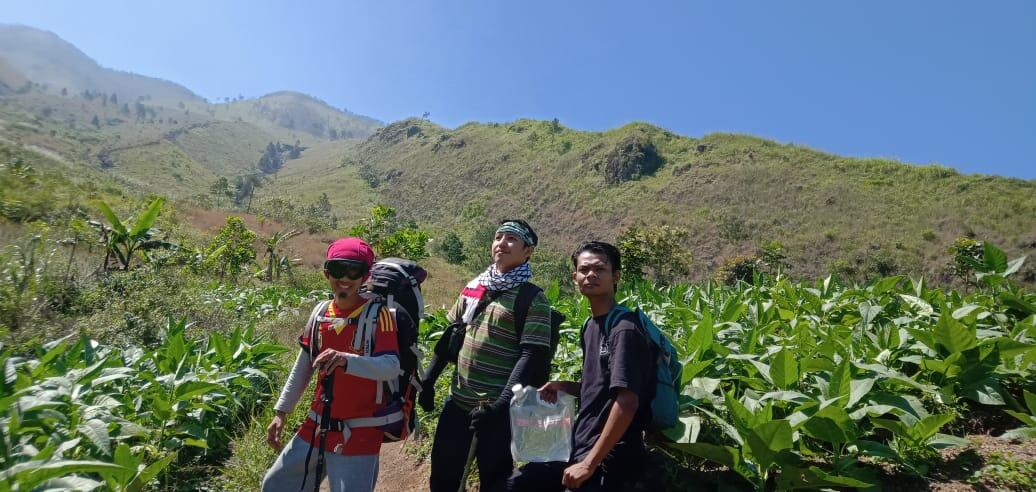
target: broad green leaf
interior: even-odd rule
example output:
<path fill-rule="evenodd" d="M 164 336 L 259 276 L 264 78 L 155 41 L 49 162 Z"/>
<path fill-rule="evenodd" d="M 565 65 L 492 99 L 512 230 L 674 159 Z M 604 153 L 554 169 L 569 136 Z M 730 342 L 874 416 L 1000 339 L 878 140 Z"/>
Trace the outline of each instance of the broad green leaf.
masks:
<path fill-rule="evenodd" d="M 692 443 L 696 442 L 701 426 L 701 419 L 697 416 L 689 415 L 680 417 L 675 425 L 663 431 L 663 435 L 676 443 Z"/>
<path fill-rule="evenodd" d="M 910 428 L 911 433 L 918 441 L 926 440 L 935 435 L 941 427 L 955 419 L 954 414 L 933 414 L 923 419 L 914 426 Z"/>
<path fill-rule="evenodd" d="M 198 448 L 209 449 L 208 443 L 206 439 L 189 438 L 185 438 L 182 443 L 186 446 L 196 447 Z"/>
<path fill-rule="evenodd" d="M 111 440 L 106 423 L 98 419 L 90 419 L 77 426 L 76 430 L 83 435 L 106 456 L 111 455 Z"/>
<path fill-rule="evenodd" d="M 862 324 L 865 326 L 870 325 L 872 322 L 883 309 L 883 306 L 879 305 L 872 305 L 868 300 L 859 305 L 859 312 L 862 319 Z"/>
<path fill-rule="evenodd" d="M 1011 410 L 1005 410 L 1005 412 L 1022 422 L 1028 426 L 1036 427 L 1036 417 L 1025 413 Z"/>
<path fill-rule="evenodd" d="M 736 472 L 750 481 L 754 482 L 756 478 L 756 474 L 751 471 L 745 464 L 742 459 L 740 450 L 737 448 L 704 443 L 686 443 L 684 444 L 667 444 L 670 448 L 720 464 Z"/>
<path fill-rule="evenodd" d="M 151 228 L 158 216 L 164 203 L 164 199 L 160 197 L 154 199 L 143 214 L 136 218 L 131 231 L 129 232 L 129 236 L 133 238 L 139 238 Z"/>
<path fill-rule="evenodd" d="M 139 492 L 162 471 L 168 466 L 177 455 L 177 453 L 169 453 L 155 461 L 138 474 L 126 488 L 126 492 Z"/>
<path fill-rule="evenodd" d="M 1000 436 L 1001 439 L 1012 440 L 1023 440 L 1036 438 L 1036 427 L 1023 427 L 1015 429 L 1006 432 Z"/>
<path fill-rule="evenodd" d="M 950 316 L 941 315 L 934 330 L 934 339 L 936 343 L 941 346 L 949 353 L 962 352 L 977 345 L 977 340 L 975 334 L 967 327 Z"/>
<path fill-rule="evenodd" d="M 882 458 L 894 463 L 900 461 L 901 459 L 898 453 L 890 447 L 880 443 L 868 440 L 859 440 L 855 443 L 861 454 L 868 456 Z"/>
<path fill-rule="evenodd" d="M 918 297 L 912 296 L 913 295 L 900 294 L 900 297 L 915 309 L 918 315 L 927 316 L 934 314 L 934 310 L 930 304 Z"/>
<path fill-rule="evenodd" d="M 1007 271 L 1007 257 L 1005 253 L 990 242 L 987 241 L 983 243 L 983 264 L 985 272 L 994 272 L 999 273 Z"/>
<path fill-rule="evenodd" d="M 784 450 L 792 448 L 792 428 L 787 420 L 773 420 L 755 426 L 746 437 L 746 443 L 752 455 L 763 471 L 776 462 L 777 454 Z"/>
<path fill-rule="evenodd" d="M 1031 393 L 1027 390 L 1023 390 L 1024 400 L 1029 411 L 1032 415 L 1036 416 L 1036 394 Z"/>
<path fill-rule="evenodd" d="M 799 374 L 798 363 L 792 350 L 785 348 L 776 354 L 772 360 L 770 367 L 770 375 L 773 382 L 779 387 L 783 389 L 788 389 L 797 383 L 799 379 Z"/>
<path fill-rule="evenodd" d="M 880 279 L 874 283 L 871 290 L 874 295 L 880 295 L 894 288 L 905 277 L 898 275 Z"/>
<path fill-rule="evenodd" d="M 782 468 L 782 472 L 778 477 L 778 490 L 792 490 L 801 489 L 816 490 L 834 487 L 868 488 L 875 485 L 852 477 L 830 474 L 815 466 L 811 466 L 805 469 L 792 467 Z"/>
<path fill-rule="evenodd" d="M 1023 256 L 1009 262 L 1005 271 L 1001 274 L 1006 277 L 1018 271 L 1024 263 L 1027 258 Z"/>
<path fill-rule="evenodd" d="M 975 309 L 979 309 L 980 306 L 973 304 L 969 304 L 955 310 L 952 314 L 952 318 L 959 320 L 967 316 L 972 313 Z"/>
<path fill-rule="evenodd" d="M 846 409 L 852 407 L 870 393 L 877 378 L 869 377 L 859 379 L 853 379 L 850 383 L 850 395 L 845 405 Z"/>
<path fill-rule="evenodd" d="M 850 391 L 852 378 L 851 365 L 848 358 L 843 358 L 831 374 L 827 392 L 827 398 L 837 398 L 843 396 L 848 395 Z"/>
<path fill-rule="evenodd" d="M 83 477 L 75 476 L 62 477 L 51 479 L 47 481 L 33 490 L 35 492 L 65 492 L 72 491 L 83 492 L 95 490 L 105 484 L 100 482 Z"/>
<path fill-rule="evenodd" d="M 48 480 L 66 475 L 84 473 L 97 473 L 103 476 L 115 472 L 124 471 L 123 467 L 114 464 L 89 460 L 61 460 L 42 463 L 35 461 L 24 462 L 16 464 L 0 473 L 0 478 L 16 482 L 29 489 Z"/>
<path fill-rule="evenodd" d="M 802 428 L 811 436 L 837 446 L 854 440 L 856 436 L 855 426 L 850 418 L 842 408 L 832 405 L 824 408 L 812 416 L 804 423 Z"/>
<path fill-rule="evenodd" d="M 174 395 L 174 398 L 179 401 L 186 401 L 198 396 L 222 390 L 225 388 L 222 385 L 197 381 L 191 381 L 183 384 L 176 388 Z"/>
<path fill-rule="evenodd" d="M 685 345 L 686 354 L 696 353 L 701 357 L 710 348 L 714 338 L 714 330 L 712 316 L 710 312 L 706 311 L 701 320 L 693 330 Z"/>
<path fill-rule="evenodd" d="M 961 395 L 980 403 L 987 405 L 1004 405 L 1006 404 L 999 388 L 999 384 L 994 378 L 989 378 L 972 384 L 970 384 L 961 389 Z"/>
<path fill-rule="evenodd" d="M 943 449 L 953 447 L 964 447 L 973 444 L 967 439 L 946 434 L 937 433 L 927 441 L 927 444 L 932 447 L 938 449 Z"/>
<path fill-rule="evenodd" d="M 128 232 L 126 228 L 122 222 L 107 204 L 102 201 L 98 205 L 102 213 L 111 224 L 111 226 L 114 232 L 122 236 L 126 236 Z"/>

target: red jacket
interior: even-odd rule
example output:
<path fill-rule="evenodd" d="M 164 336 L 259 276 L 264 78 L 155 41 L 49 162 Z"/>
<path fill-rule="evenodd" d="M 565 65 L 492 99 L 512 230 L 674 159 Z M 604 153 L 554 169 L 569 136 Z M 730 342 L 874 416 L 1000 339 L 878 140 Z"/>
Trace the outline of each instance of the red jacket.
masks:
<path fill-rule="evenodd" d="M 379 401 L 379 388 L 386 382 L 365 378 L 359 363 L 358 358 L 375 358 L 388 355 L 399 357 L 395 320 L 387 307 L 381 307 L 378 314 L 374 343 L 369 356 L 365 355 L 363 346 L 359 350 L 353 349 L 353 340 L 358 328 L 357 319 L 366 306 L 367 301 L 345 314 L 337 312 L 335 304 L 330 303 L 325 316 L 331 318 L 348 318 L 350 322 L 336 330 L 329 321 L 320 323 L 320 351 L 331 349 L 351 354 L 345 372 L 340 367 L 335 369 L 331 408 L 331 419 L 348 419 L 370 417 L 387 405 L 393 395 L 382 387 Z M 345 455 L 374 455 L 379 453 L 384 433 L 376 428 L 352 428 L 349 440 L 343 445 L 343 434 L 339 432 L 328 432 L 324 451 Z M 319 434 L 313 439 L 317 423 L 308 417 L 299 430 L 298 435 L 313 446 L 319 445 Z M 318 416 L 322 415 L 323 409 L 322 396 L 325 389 L 323 385 L 325 373 L 320 371 L 311 411 Z M 300 344 L 308 350 L 310 344 L 308 329 L 299 339 Z"/>

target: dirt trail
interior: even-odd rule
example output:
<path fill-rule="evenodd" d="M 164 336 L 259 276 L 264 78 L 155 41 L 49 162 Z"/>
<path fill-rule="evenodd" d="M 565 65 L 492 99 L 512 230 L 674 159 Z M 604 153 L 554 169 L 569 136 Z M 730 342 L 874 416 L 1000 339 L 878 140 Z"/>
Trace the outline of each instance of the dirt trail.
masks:
<path fill-rule="evenodd" d="M 380 460 L 380 471 L 375 492 L 402 492 L 423 491 L 428 489 L 428 476 L 429 470 L 427 464 L 416 460 L 404 452 L 400 442 L 382 445 Z M 321 488 L 321 492 L 331 492 L 326 479 Z"/>

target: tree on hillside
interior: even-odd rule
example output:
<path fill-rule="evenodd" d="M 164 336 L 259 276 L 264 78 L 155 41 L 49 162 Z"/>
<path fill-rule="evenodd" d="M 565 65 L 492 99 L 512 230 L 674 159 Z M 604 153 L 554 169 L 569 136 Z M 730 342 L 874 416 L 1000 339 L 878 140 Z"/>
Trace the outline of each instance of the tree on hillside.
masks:
<path fill-rule="evenodd" d="M 255 233 L 248 229 L 240 217 L 230 216 L 227 221 L 203 252 L 204 260 L 202 266 L 207 272 L 215 270 L 221 279 L 228 274 L 234 277 L 240 273 L 244 265 L 254 261 L 256 256 L 253 244 L 257 237 Z"/>
<path fill-rule="evenodd" d="M 667 225 L 656 226 L 634 225 L 620 235 L 616 243 L 622 254 L 623 272 L 627 278 L 642 278 L 650 271 L 656 280 L 667 283 L 689 274 L 693 258 L 684 244 L 691 235 L 686 229 Z"/>
<path fill-rule="evenodd" d="M 263 243 L 266 249 L 265 254 L 268 261 L 265 275 L 266 281 L 272 282 L 275 277 L 279 279 L 281 271 L 285 268 L 290 268 L 291 264 L 291 260 L 286 258 L 279 250 L 286 241 L 302 233 L 296 230 L 289 231 L 278 231 L 268 238 L 263 238 Z"/>
<path fill-rule="evenodd" d="M 283 167 L 284 161 L 279 149 L 280 143 L 276 145 L 272 142 L 270 142 L 258 162 L 257 166 L 263 173 L 270 174 L 276 173 L 279 169 Z"/>
<path fill-rule="evenodd" d="M 246 202 L 246 212 L 250 212 L 250 207 L 256 188 L 262 187 L 263 181 L 262 173 L 254 172 L 249 174 L 238 176 L 235 183 L 235 188 L 234 197 L 235 205 L 240 206 Z"/>
<path fill-rule="evenodd" d="M 458 265 L 463 263 L 466 258 L 464 252 L 464 244 L 458 235 L 453 232 L 448 232 L 439 244 L 438 249 L 439 253 L 448 263 Z"/>
<path fill-rule="evenodd" d="M 231 191 L 228 179 L 225 177 L 219 177 L 210 187 L 210 192 L 215 196 L 215 205 L 218 209 L 220 202 L 220 198 L 225 196 L 227 197 L 231 197 Z"/>
<path fill-rule="evenodd" d="M 371 215 L 349 230 L 348 235 L 362 238 L 368 242 L 377 253 L 379 257 L 389 257 L 393 256 L 419 260 L 428 257 L 427 247 L 430 237 L 425 231 L 419 230 L 413 222 L 401 222 L 398 218 L 395 209 L 384 205 L 377 205 L 371 209 Z"/>

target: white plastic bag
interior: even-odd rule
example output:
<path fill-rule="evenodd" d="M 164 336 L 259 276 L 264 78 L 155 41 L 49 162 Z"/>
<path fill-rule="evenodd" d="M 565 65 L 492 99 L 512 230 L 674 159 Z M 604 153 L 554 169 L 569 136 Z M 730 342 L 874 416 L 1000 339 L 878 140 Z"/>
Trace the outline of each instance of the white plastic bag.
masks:
<path fill-rule="evenodd" d="M 510 404 L 510 416 L 512 437 L 511 444 L 512 458 L 517 461 L 530 462 L 569 461 L 571 452 L 571 443 L 576 407 L 575 397 L 559 390 L 556 404 L 541 400 L 536 388 L 532 386 L 521 387 L 515 384 L 513 397 Z"/>

